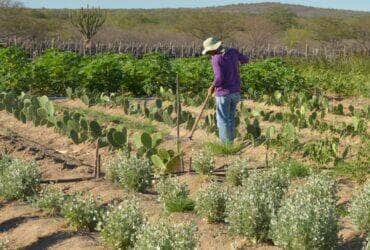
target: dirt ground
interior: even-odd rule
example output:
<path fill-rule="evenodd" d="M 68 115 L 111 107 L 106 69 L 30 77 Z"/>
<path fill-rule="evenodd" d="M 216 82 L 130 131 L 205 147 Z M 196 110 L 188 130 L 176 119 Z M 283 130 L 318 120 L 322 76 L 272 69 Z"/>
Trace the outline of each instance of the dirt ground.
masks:
<path fill-rule="evenodd" d="M 64 192 L 85 191 L 99 198 L 101 202 L 107 204 L 125 199 L 134 195 L 139 199 L 142 209 L 151 221 L 156 221 L 159 217 L 166 216 L 153 189 L 144 194 L 135 194 L 129 193 L 103 179 L 96 180 L 90 178 L 93 172 L 95 145 L 88 143 L 76 145 L 68 138 L 57 133 L 52 128 L 36 127 L 30 123 L 24 124 L 18 121 L 13 116 L 1 111 L 0 116 L 0 151 L 6 151 L 11 155 L 27 161 L 36 161 L 41 169 L 43 180 L 56 182 L 55 186 L 61 188 Z M 24 202 L 0 202 L 0 238 L 6 241 L 8 249 L 107 249 L 97 233 L 87 233 L 75 232 L 69 228 L 64 219 L 47 217 L 30 205 Z M 209 224 L 192 213 L 177 213 L 170 215 L 172 221 L 194 221 L 197 225 L 200 238 L 199 243 L 199 249 L 279 249 L 269 245 L 254 245 L 250 242 L 229 236 L 225 224 Z M 343 239 L 342 249 L 359 249 L 360 236 L 347 217 L 341 219 L 341 228 L 340 235 Z M 219 157 L 216 162 L 219 167 L 226 162 L 240 157 L 247 158 L 253 168 L 264 161 L 264 146 L 245 148 L 240 154 L 229 158 Z M 203 142 L 215 139 L 214 135 L 206 134 L 203 130 L 198 130 L 195 135 L 196 141 L 183 141 L 183 146 L 186 156 L 185 161 L 189 161 L 189 155 L 201 148 Z M 188 173 L 178 177 L 183 182 L 188 184 L 193 198 L 198 189 L 209 180 L 196 175 Z M 343 179 L 340 183 L 340 204 L 346 204 L 351 197 L 357 185 L 350 181 Z M 114 156 L 114 152 L 102 148 L 102 172 L 105 173 L 105 166 Z M 120 108 L 108 109 L 104 107 L 92 107 L 98 110 L 113 114 L 122 115 Z M 72 101 L 64 101 L 63 105 L 79 107 L 84 106 L 80 102 Z M 163 142 L 165 147 L 174 147 L 173 140 Z M 167 128 L 170 132 L 170 136 L 174 137 L 177 132 L 173 129 Z M 181 130 L 181 136 L 186 137 L 189 131 Z M 58 154 L 67 158 L 57 157 Z"/>

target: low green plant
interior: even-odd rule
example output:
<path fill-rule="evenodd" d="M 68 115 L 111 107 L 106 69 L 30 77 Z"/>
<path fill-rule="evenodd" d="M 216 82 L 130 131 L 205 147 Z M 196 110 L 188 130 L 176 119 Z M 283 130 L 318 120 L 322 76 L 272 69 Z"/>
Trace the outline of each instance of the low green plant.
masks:
<path fill-rule="evenodd" d="M 239 186 L 242 185 L 243 180 L 245 180 L 249 175 L 247 165 L 248 167 L 248 164 L 246 160 L 237 159 L 230 164 L 229 165 L 226 171 L 226 178 L 227 182 L 235 186 Z"/>
<path fill-rule="evenodd" d="M 209 222 L 213 223 L 214 222 L 221 222 L 225 220 L 225 215 L 226 203 L 228 199 L 228 193 L 222 185 L 218 183 L 214 182 L 208 186 L 198 191 L 195 204 L 195 209 L 197 213 L 203 218 L 204 218 Z"/>
<path fill-rule="evenodd" d="M 308 166 L 291 158 L 284 161 L 278 161 L 274 162 L 274 165 L 278 168 L 279 168 L 291 178 L 301 178 L 310 175 L 311 170 L 310 170 L 309 166 Z"/>
<path fill-rule="evenodd" d="M 69 224 L 76 230 L 83 230 L 94 231 L 100 219 L 102 214 L 102 210 L 95 199 L 91 195 L 86 198 L 83 197 L 82 193 L 77 193 L 67 202 L 64 203 L 61 212 L 62 216 L 67 219 Z"/>
<path fill-rule="evenodd" d="M 244 182 L 242 187 L 238 187 L 227 203 L 226 210 L 227 215 L 226 220 L 229 224 L 229 231 L 233 234 L 245 236 L 256 242 L 260 241 L 264 241 L 268 239 L 268 235 L 270 228 L 270 222 L 280 206 L 282 198 L 289 184 L 287 176 L 277 169 L 273 169 L 263 172 L 255 172 Z"/>
<path fill-rule="evenodd" d="M 40 187 L 41 173 L 35 163 L 26 163 L 18 159 L 8 160 L 10 159 L 3 159 L 2 162 L 3 168 L 0 174 L 0 197 L 6 200 L 25 199 L 33 195 L 37 192 Z"/>
<path fill-rule="evenodd" d="M 140 192 L 144 191 L 152 185 L 152 168 L 150 162 L 146 159 L 138 158 L 134 157 L 130 157 L 122 153 L 117 156 L 118 157 L 108 165 L 107 178 L 113 182 L 119 183 L 123 188 L 134 191 Z"/>
<path fill-rule="evenodd" d="M 194 206 L 194 202 L 189 198 L 189 190 L 186 184 L 180 184 L 176 179 L 172 178 L 163 178 L 158 182 L 157 186 L 157 190 L 159 194 L 159 201 L 163 204 L 166 211 L 171 212 L 178 212 L 189 211 L 193 210 Z"/>
<path fill-rule="evenodd" d="M 172 225 L 163 221 L 161 221 L 154 224 L 150 224 L 143 227 L 141 233 L 138 235 L 135 247 L 135 249 L 140 250 L 164 249 L 173 250 L 191 250 L 196 248 L 198 241 L 198 237 L 196 236 L 197 228 L 194 223 L 180 223 Z"/>
<path fill-rule="evenodd" d="M 359 230 L 369 234 L 370 230 L 370 181 L 367 181 L 357 195 L 352 199 L 351 203 L 350 212 L 350 216 L 354 223 L 355 223 Z"/>
<path fill-rule="evenodd" d="M 59 215 L 63 206 L 65 201 L 66 201 L 68 196 L 67 196 L 61 191 L 56 189 L 49 186 L 48 186 L 41 190 L 41 191 L 38 196 L 33 201 L 34 205 L 41 210 L 47 214 L 51 216 Z"/>
<path fill-rule="evenodd" d="M 143 215 L 140 210 L 138 202 L 134 200 L 128 200 L 115 207 L 111 205 L 108 209 L 107 213 L 104 215 L 101 223 L 99 223 L 100 232 L 103 239 L 106 244 L 116 249 L 129 249 L 133 247 L 136 241 L 138 232 L 145 221 Z"/>
<path fill-rule="evenodd" d="M 202 151 L 195 156 L 192 164 L 192 168 L 194 169 L 196 173 L 206 175 L 211 174 L 215 167 L 215 163 L 213 158 L 209 153 Z"/>
<path fill-rule="evenodd" d="M 239 143 L 232 143 L 212 142 L 207 142 L 205 145 L 205 150 L 214 155 L 234 155 L 241 151 L 243 149 L 244 145 L 245 144 Z"/>
<path fill-rule="evenodd" d="M 303 149 L 304 151 L 304 156 L 306 156 L 320 164 L 325 164 L 333 161 L 337 161 L 339 153 L 338 151 L 339 145 L 339 140 L 338 138 L 334 138 L 332 139 L 325 139 L 312 141 L 304 145 Z"/>
<path fill-rule="evenodd" d="M 306 183 L 297 188 L 297 190 L 284 201 L 276 216 L 272 221 L 271 226 L 271 237 L 274 243 L 286 249 L 332 249 L 337 247 L 339 226 L 338 225 L 338 217 L 336 205 L 336 185 L 334 180 L 327 176 L 319 175 L 313 175 L 308 178 Z"/>

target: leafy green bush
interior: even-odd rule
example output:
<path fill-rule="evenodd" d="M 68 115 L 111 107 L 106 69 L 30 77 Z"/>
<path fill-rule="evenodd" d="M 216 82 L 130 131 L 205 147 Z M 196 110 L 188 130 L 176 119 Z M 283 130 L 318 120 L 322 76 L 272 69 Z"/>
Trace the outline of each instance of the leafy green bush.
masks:
<path fill-rule="evenodd" d="M 269 229 L 270 231 L 270 222 L 280 206 L 283 195 L 289 184 L 288 177 L 279 171 L 281 170 L 274 169 L 267 171 L 254 173 L 244 182 L 242 187 L 238 187 L 227 204 L 226 211 L 227 216 L 226 220 L 229 224 L 229 229 L 231 233 L 248 237 L 256 241 L 262 241 L 268 239 Z"/>
<path fill-rule="evenodd" d="M 275 244 L 283 247 L 287 249 L 332 249 L 336 247 L 338 240 L 337 234 L 339 230 L 338 223 L 338 218 L 336 206 L 336 188 L 335 181 L 327 176 L 312 175 L 308 179 L 304 185 L 299 186 L 297 190 L 284 201 L 276 216 L 272 221 L 271 226 L 271 236 Z"/>
<path fill-rule="evenodd" d="M 198 239 L 196 235 L 197 227 L 192 223 L 179 224 L 171 225 L 163 221 L 159 221 L 154 224 L 150 224 L 144 227 L 143 228 L 137 239 L 137 242 L 134 249 L 141 250 L 163 249 L 174 250 L 189 250 L 196 249 Z"/>
<path fill-rule="evenodd" d="M 102 210 L 95 199 L 91 195 L 85 199 L 81 193 L 76 193 L 71 199 L 64 203 L 61 212 L 62 216 L 67 219 L 70 225 L 76 230 L 86 230 L 93 231 L 96 227 L 100 219 L 102 214 Z"/>
<path fill-rule="evenodd" d="M 30 61 L 26 53 L 23 49 L 19 47 L 14 46 L 12 47 L 4 48 L 0 48 L 0 90 L 4 89 L 4 90 L 27 91 L 29 88 L 28 83 L 29 85 L 29 63 Z"/>
<path fill-rule="evenodd" d="M 67 197 L 62 191 L 58 190 L 57 190 L 49 186 L 47 186 L 43 190 L 42 189 L 37 198 L 33 200 L 34 205 L 47 214 L 51 216 L 59 215 L 63 206 L 67 199 Z"/>
<path fill-rule="evenodd" d="M 172 178 L 164 178 L 159 181 L 157 185 L 157 190 L 159 194 L 159 201 L 163 204 L 166 211 L 171 212 L 180 212 L 193 210 L 194 206 L 193 201 L 188 198 L 189 190 L 186 184 L 180 184 L 176 179 Z"/>
<path fill-rule="evenodd" d="M 239 159 L 232 161 L 231 165 L 230 163 L 229 165 L 226 172 L 226 181 L 235 186 L 239 186 L 242 185 L 243 181 L 244 180 L 249 176 L 248 171 L 248 165 L 247 161 Z"/>
<path fill-rule="evenodd" d="M 61 52 L 56 50 L 50 49 L 45 52 L 41 55 L 32 61 L 31 65 L 31 69 L 32 85 L 31 83 L 32 92 L 39 94 L 65 94 L 65 90 L 69 87 L 73 89 L 77 87 L 81 80 L 78 74 L 80 65 L 81 58 L 78 54 L 71 52 Z"/>
<path fill-rule="evenodd" d="M 214 182 L 208 186 L 198 191 L 198 192 L 195 204 L 195 209 L 199 215 L 203 218 L 207 219 L 208 222 L 222 222 L 225 217 L 225 213 L 226 203 L 228 199 L 228 193 L 222 185 L 218 183 Z"/>
<path fill-rule="evenodd" d="M 128 157 L 121 153 L 114 161 L 109 164 L 108 169 L 107 178 L 113 182 L 117 182 L 124 188 L 135 191 L 142 192 L 144 191 L 152 185 L 152 167 L 150 163 L 147 159 L 143 159 L 134 157 Z"/>
<path fill-rule="evenodd" d="M 366 233 L 370 233 L 370 181 L 367 181 L 364 185 L 362 189 L 351 201 L 350 216 L 356 225 L 357 225 L 358 229 Z"/>
<path fill-rule="evenodd" d="M 261 61 L 255 62 L 252 64 L 248 64 L 240 68 L 241 77 L 245 83 L 243 86 L 245 86 L 245 91 L 248 91 L 251 95 L 255 97 L 259 97 L 263 95 L 273 95 L 275 91 L 279 91 L 283 94 L 291 92 L 301 92 L 305 90 L 305 79 L 292 67 L 283 62 L 283 60 L 279 58 L 273 58 Z"/>
<path fill-rule="evenodd" d="M 160 53 L 149 53 L 144 55 L 142 59 L 138 60 L 136 64 L 136 77 L 137 81 L 143 86 L 143 92 L 147 95 L 151 95 L 159 93 L 160 86 L 161 87 L 174 89 L 175 83 L 174 81 L 172 69 L 169 58 L 165 55 Z"/>
<path fill-rule="evenodd" d="M 98 54 L 87 59 L 83 60 L 79 73 L 82 80 L 82 86 L 88 90 L 88 92 L 101 93 L 110 93 L 119 92 L 124 75 L 120 61 L 120 55 L 110 54 Z"/>
<path fill-rule="evenodd" d="M 24 199 L 35 194 L 38 190 L 40 186 L 41 177 L 41 173 L 35 163 L 26 163 L 18 159 L 9 160 L 7 159 L 3 159 L 1 164 L 3 169 L 0 173 L 0 197 L 4 198 L 5 200 Z"/>
<path fill-rule="evenodd" d="M 106 244 L 116 249 L 128 249 L 133 247 L 136 241 L 137 235 L 140 229 L 144 222 L 144 218 L 139 208 L 137 201 L 128 200 L 128 201 L 122 203 L 117 207 L 111 206 L 108 210 L 105 216 L 103 216 L 102 222 L 99 226 L 101 229 L 101 235 L 104 240 Z"/>
<path fill-rule="evenodd" d="M 209 87 L 210 83 L 214 77 L 213 74 L 212 66 L 210 62 L 208 57 L 203 57 L 199 58 L 182 58 L 174 59 L 172 62 L 173 71 L 178 73 L 180 83 L 181 93 L 199 93 L 204 92 L 205 89 Z"/>
<path fill-rule="evenodd" d="M 192 165 L 193 171 L 194 169 L 196 173 L 205 175 L 209 174 L 214 170 L 215 164 L 213 157 L 208 153 L 206 152 L 201 152 L 197 154 L 196 154 L 193 161 Z"/>

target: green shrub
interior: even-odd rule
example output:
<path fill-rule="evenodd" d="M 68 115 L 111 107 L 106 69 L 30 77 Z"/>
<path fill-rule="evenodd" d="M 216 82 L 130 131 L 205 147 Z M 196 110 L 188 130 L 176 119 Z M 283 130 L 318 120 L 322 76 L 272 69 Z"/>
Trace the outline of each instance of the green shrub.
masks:
<path fill-rule="evenodd" d="M 195 171 L 196 173 L 205 175 L 209 174 L 213 171 L 215 167 L 215 163 L 213 158 L 209 153 L 205 152 L 200 152 L 195 156 L 193 160 L 192 167 Z"/>
<path fill-rule="evenodd" d="M 124 73 L 120 61 L 120 55 L 108 54 L 99 54 L 82 61 L 81 69 L 80 69 L 79 73 L 82 79 L 82 84 L 89 92 L 102 93 L 111 93 L 118 92 L 124 77 Z"/>
<path fill-rule="evenodd" d="M 63 217 L 67 219 L 70 225 L 76 230 L 86 230 L 93 231 L 96 227 L 102 215 L 102 211 L 96 200 L 91 196 L 90 196 L 85 199 L 81 193 L 77 193 L 67 202 L 65 202 L 62 208 L 61 213 Z"/>
<path fill-rule="evenodd" d="M 133 247 L 136 241 L 137 235 L 140 229 L 144 222 L 144 218 L 139 208 L 139 204 L 135 201 L 130 200 L 122 203 L 117 207 L 111 206 L 108 210 L 105 216 L 103 217 L 102 222 L 99 226 L 101 229 L 101 235 L 104 240 L 106 244 L 116 249 L 128 249 Z"/>
<path fill-rule="evenodd" d="M 65 94 L 66 89 L 69 87 L 73 89 L 77 87 L 81 80 L 78 74 L 80 66 L 81 57 L 77 54 L 73 52 L 61 52 L 56 50 L 50 49 L 45 52 L 32 61 L 31 65 L 31 69 L 32 85 L 31 83 L 32 92 L 38 94 Z"/>
<path fill-rule="evenodd" d="M 268 59 L 243 66 L 240 69 L 241 76 L 243 81 L 248 84 L 243 84 L 248 92 L 254 97 L 260 97 L 263 95 L 273 95 L 276 91 L 280 91 L 283 95 L 290 92 L 300 92 L 305 91 L 305 79 L 292 67 L 283 62 L 280 58 L 271 58 L 273 59 Z"/>
<path fill-rule="evenodd" d="M 301 178 L 310 175 L 310 169 L 308 166 L 293 159 L 287 159 L 289 160 L 273 162 L 275 163 L 273 164 L 278 168 L 279 168 L 291 178 Z"/>
<path fill-rule="evenodd" d="M 134 157 L 128 157 L 121 153 L 114 161 L 109 164 L 107 178 L 113 182 L 117 182 L 124 188 L 135 191 L 142 192 L 144 191 L 152 185 L 152 168 L 150 163 L 147 159 L 143 159 Z"/>
<path fill-rule="evenodd" d="M 189 190 L 186 184 L 180 184 L 176 179 L 172 178 L 164 178 L 159 181 L 157 185 L 157 190 L 159 194 L 159 201 L 163 204 L 166 211 L 171 212 L 180 212 L 193 210 L 194 206 L 193 201 L 188 198 Z"/>
<path fill-rule="evenodd" d="M 270 222 L 280 206 L 283 195 L 289 184 L 288 177 L 276 169 L 273 169 L 268 171 L 254 173 L 244 182 L 242 187 L 238 187 L 227 204 L 226 211 L 227 216 L 226 220 L 229 224 L 229 229 L 231 233 L 248 237 L 256 241 L 263 241 L 267 239 L 270 228 Z"/>
<path fill-rule="evenodd" d="M 57 190 L 49 186 L 47 186 L 43 190 L 42 189 L 37 198 L 33 200 L 34 205 L 47 214 L 51 216 L 59 215 L 63 206 L 67 199 L 67 197 L 62 191 L 58 190 Z"/>
<path fill-rule="evenodd" d="M 208 222 L 220 222 L 224 221 L 225 217 L 225 213 L 226 203 L 228 199 L 228 193 L 221 184 L 214 182 L 208 186 L 198 191 L 195 204 L 195 209 L 199 215 L 203 218 L 207 219 Z"/>
<path fill-rule="evenodd" d="M 12 160 L 1 160 L 5 166 L 0 174 L 0 196 L 6 200 L 24 199 L 35 194 L 38 190 L 40 186 L 41 177 L 41 173 L 35 163 L 26 163 L 18 159 Z"/>
<path fill-rule="evenodd" d="M 367 181 L 364 185 L 362 189 L 352 200 L 351 202 L 350 215 L 351 218 L 358 228 L 360 230 L 366 233 L 370 233 L 370 181 Z"/>
<path fill-rule="evenodd" d="M 339 230 L 338 223 L 338 218 L 336 206 L 336 199 L 335 195 L 336 191 L 335 181 L 331 180 L 330 177 L 314 175 L 308 178 L 307 182 L 299 187 L 297 190 L 284 201 L 276 216 L 272 221 L 271 232 L 271 236 L 274 243 L 287 249 L 332 249 L 336 247 L 338 240 L 337 234 Z"/>
<path fill-rule="evenodd" d="M 212 78 L 213 80 L 213 73 L 212 66 L 209 62 L 209 58 L 205 57 L 200 58 L 178 58 L 173 60 L 172 63 L 173 71 L 178 73 L 180 83 L 187 83 L 185 84 L 180 84 L 181 93 L 200 93 L 204 91 L 209 85 Z"/>
<path fill-rule="evenodd" d="M 30 80 L 29 71 L 29 63 L 30 61 L 24 49 L 14 46 L 12 47 L 4 48 L 0 48 L 0 90 L 14 90 L 19 92 L 21 91 L 25 91 L 29 90 L 29 78 Z"/>
<path fill-rule="evenodd" d="M 229 164 L 229 165 L 226 172 L 226 181 L 235 186 L 239 186 L 242 185 L 243 181 L 244 180 L 249 176 L 248 171 L 248 165 L 247 161 L 238 159 L 233 161 L 231 162 L 233 163 Z"/>
<path fill-rule="evenodd" d="M 138 60 L 135 66 L 136 68 L 136 77 L 137 81 L 143 86 L 143 92 L 147 95 L 153 95 L 159 92 L 160 87 L 166 88 L 170 88 L 174 89 L 175 83 L 173 76 L 172 68 L 170 62 L 169 58 L 165 55 L 160 53 L 149 53 L 144 55 L 142 59 Z"/>
<path fill-rule="evenodd" d="M 170 225 L 162 221 L 159 221 L 154 224 L 150 224 L 144 227 L 143 228 L 137 239 L 137 242 L 134 249 L 141 250 L 163 249 L 170 250 L 191 250 L 196 248 L 198 241 L 196 234 L 197 229 L 195 225 L 192 223 Z"/>

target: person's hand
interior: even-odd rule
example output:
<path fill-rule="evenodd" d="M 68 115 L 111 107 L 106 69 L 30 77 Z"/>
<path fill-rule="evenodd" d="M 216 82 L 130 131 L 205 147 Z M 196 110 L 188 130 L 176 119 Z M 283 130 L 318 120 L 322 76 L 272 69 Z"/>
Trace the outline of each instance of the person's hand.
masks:
<path fill-rule="evenodd" d="M 212 85 L 211 85 L 208 90 L 208 94 L 212 95 L 214 93 L 215 89 L 216 88 Z"/>

